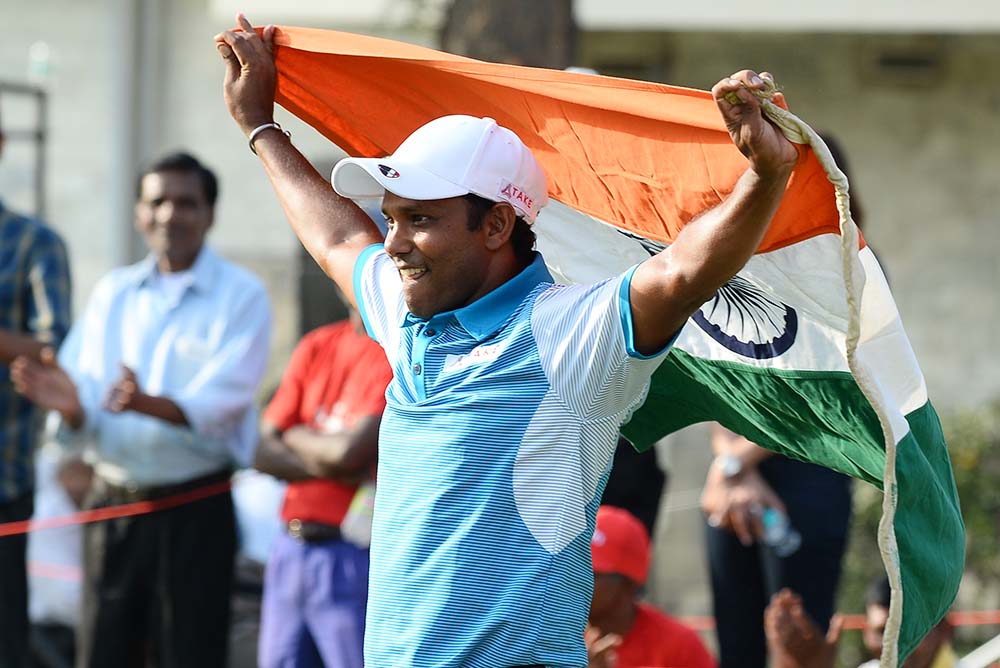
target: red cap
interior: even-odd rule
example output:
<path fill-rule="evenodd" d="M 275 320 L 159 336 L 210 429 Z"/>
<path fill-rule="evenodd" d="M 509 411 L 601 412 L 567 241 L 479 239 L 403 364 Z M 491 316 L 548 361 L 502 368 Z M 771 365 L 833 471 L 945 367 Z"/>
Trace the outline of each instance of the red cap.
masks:
<path fill-rule="evenodd" d="M 608 573 L 624 575 L 640 585 L 645 583 L 651 558 L 650 540 L 644 525 L 634 516 L 626 510 L 610 506 L 601 506 L 598 510 L 595 531 L 591 542 L 593 565 L 593 570 L 597 573 Z"/>

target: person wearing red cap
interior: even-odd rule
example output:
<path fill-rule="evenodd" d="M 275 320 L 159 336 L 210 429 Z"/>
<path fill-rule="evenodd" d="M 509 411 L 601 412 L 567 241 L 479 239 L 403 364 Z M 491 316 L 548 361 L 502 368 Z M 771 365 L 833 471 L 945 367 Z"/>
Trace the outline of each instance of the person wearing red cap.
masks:
<path fill-rule="evenodd" d="M 591 544 L 595 584 L 589 619 L 587 638 L 591 668 L 715 668 L 716 663 L 701 641 L 696 632 L 651 605 L 638 601 L 638 595 L 646 580 L 651 558 L 650 539 L 643 524 L 628 511 L 610 506 L 601 506 L 598 511 L 596 525 Z"/>

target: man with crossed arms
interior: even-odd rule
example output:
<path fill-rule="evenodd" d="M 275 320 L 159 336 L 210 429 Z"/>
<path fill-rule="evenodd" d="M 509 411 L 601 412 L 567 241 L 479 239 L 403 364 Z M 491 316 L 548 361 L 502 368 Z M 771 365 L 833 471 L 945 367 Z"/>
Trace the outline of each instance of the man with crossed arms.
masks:
<path fill-rule="evenodd" d="M 258 36 L 242 14 L 239 29 L 219 34 L 215 43 L 226 64 L 224 92 L 229 111 L 252 143 L 295 231 L 313 257 L 360 310 L 370 335 L 383 345 L 394 373 L 381 426 L 365 654 L 366 665 L 495 667 L 588 665 L 583 638 L 593 581 L 588 543 L 620 426 L 644 399 L 650 377 L 688 317 L 745 264 L 757 247 L 779 203 L 798 153 L 762 115 L 752 91 L 765 88 L 761 77 L 747 70 L 719 82 L 712 91 L 736 145 L 749 158 L 749 167 L 725 202 L 686 227 L 670 248 L 617 277 L 593 285 L 557 286 L 533 246 L 532 223 L 548 196 L 543 170 L 516 135 L 491 120 L 456 115 L 437 119 L 415 131 L 390 157 L 342 160 L 333 174 L 333 190 L 273 123 L 275 76 L 270 25 Z M 380 195 L 388 229 L 386 238 L 350 198 Z"/>

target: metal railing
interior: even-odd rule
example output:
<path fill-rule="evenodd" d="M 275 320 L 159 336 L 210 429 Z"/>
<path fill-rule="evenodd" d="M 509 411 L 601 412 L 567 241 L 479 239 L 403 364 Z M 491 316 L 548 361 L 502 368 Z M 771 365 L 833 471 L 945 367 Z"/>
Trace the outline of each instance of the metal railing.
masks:
<path fill-rule="evenodd" d="M 1000 635 L 998 635 L 958 661 L 957 668 L 986 668 L 993 665 L 996 661 L 1000 660 Z"/>

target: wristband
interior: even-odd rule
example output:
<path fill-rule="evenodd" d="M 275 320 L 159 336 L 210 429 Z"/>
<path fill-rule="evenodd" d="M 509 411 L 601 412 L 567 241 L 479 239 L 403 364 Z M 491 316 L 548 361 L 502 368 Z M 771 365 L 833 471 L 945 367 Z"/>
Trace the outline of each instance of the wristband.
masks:
<path fill-rule="evenodd" d="M 267 129 L 276 129 L 290 139 L 290 132 L 281 128 L 280 124 L 274 121 L 257 126 L 249 135 L 248 140 L 248 145 L 253 154 L 257 155 L 254 143 L 258 136 Z"/>

